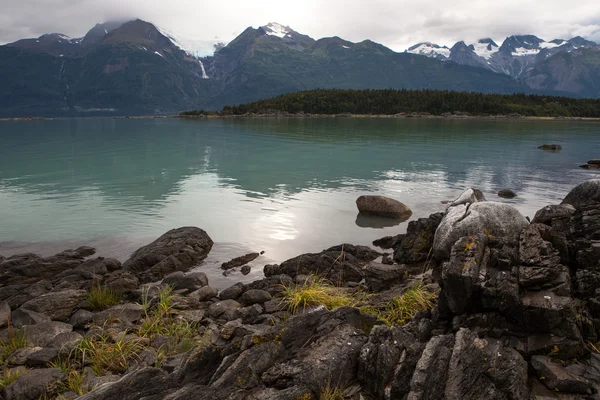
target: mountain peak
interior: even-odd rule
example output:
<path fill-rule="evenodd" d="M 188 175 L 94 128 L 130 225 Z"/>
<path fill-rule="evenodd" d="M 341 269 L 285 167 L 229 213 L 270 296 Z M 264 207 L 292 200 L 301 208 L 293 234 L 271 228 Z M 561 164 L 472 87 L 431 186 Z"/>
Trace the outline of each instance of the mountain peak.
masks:
<path fill-rule="evenodd" d="M 270 23 L 266 25 L 261 27 L 265 32 L 267 35 L 281 37 L 279 38 L 283 38 L 289 34 L 294 31 L 288 26 L 285 26 L 279 23 L 275 22 L 270 22 Z"/>
<path fill-rule="evenodd" d="M 429 42 L 422 42 L 408 48 L 405 52 L 421 55 L 440 60 L 446 60 L 450 55 L 450 49 L 445 46 L 440 46 L 436 44 Z"/>

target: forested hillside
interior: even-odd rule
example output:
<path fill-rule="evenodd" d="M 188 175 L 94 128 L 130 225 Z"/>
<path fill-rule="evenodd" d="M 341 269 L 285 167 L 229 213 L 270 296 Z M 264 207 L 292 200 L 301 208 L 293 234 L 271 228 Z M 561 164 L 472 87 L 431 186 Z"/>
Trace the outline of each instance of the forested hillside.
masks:
<path fill-rule="evenodd" d="M 402 113 L 428 113 L 434 115 L 440 115 L 448 113 L 467 113 L 473 115 L 500 115 L 519 114 L 524 116 L 571 117 L 600 117 L 600 99 L 577 99 L 571 98 L 521 94 L 507 95 L 428 90 L 352 90 L 324 89 L 285 94 L 274 98 L 233 106 L 226 106 L 218 113 L 201 110 L 183 112 L 182 115 L 218 114 L 223 115 L 263 114 L 274 113 L 342 114 L 391 115 Z"/>

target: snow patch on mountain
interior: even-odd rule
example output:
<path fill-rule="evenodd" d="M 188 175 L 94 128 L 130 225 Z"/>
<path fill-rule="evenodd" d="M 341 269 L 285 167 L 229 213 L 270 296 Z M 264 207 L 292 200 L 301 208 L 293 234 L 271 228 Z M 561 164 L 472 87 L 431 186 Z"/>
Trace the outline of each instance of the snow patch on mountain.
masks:
<path fill-rule="evenodd" d="M 266 32 L 267 35 L 274 36 L 281 38 L 283 38 L 291 32 L 292 30 L 291 28 L 275 22 L 272 22 L 261 28 Z"/>
<path fill-rule="evenodd" d="M 550 42 L 546 42 L 540 43 L 540 47 L 544 49 L 549 49 L 559 47 L 567 43 L 566 41 L 562 40 L 558 42 L 558 43 L 554 41 Z"/>
<path fill-rule="evenodd" d="M 479 42 L 472 44 L 475 53 L 486 60 L 489 60 L 493 54 L 497 53 L 499 49 L 498 46 L 493 43 L 479 41 Z"/>
<path fill-rule="evenodd" d="M 451 52 L 449 48 L 445 46 L 441 46 L 428 42 L 422 42 L 411 47 L 406 51 L 409 53 L 421 55 L 429 57 L 438 58 L 440 57 L 447 58 L 449 57 Z"/>
<path fill-rule="evenodd" d="M 163 29 L 157 26 L 158 31 L 168 38 L 176 46 L 187 53 L 189 55 L 196 58 L 204 57 L 213 55 L 215 51 L 215 45 L 219 43 L 224 42 L 219 37 L 209 40 L 190 38 L 179 35 L 165 29 Z"/>
<path fill-rule="evenodd" d="M 540 48 L 528 49 L 524 47 L 520 47 L 515 49 L 512 53 L 512 55 L 517 57 L 526 56 L 536 55 L 540 52 Z"/>

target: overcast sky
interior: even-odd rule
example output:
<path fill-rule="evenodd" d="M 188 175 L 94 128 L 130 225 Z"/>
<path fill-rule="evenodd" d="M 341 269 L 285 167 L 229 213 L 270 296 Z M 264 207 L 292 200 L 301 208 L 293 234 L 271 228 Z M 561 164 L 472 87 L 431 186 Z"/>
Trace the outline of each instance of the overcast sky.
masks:
<path fill-rule="evenodd" d="M 96 23 L 116 19 L 140 18 L 192 39 L 212 39 L 217 36 L 227 42 L 249 26 L 258 27 L 274 20 L 315 38 L 338 36 L 353 42 L 370 39 L 400 51 L 417 42 L 428 41 L 450 46 L 461 39 L 469 43 L 484 37 L 490 37 L 499 42 L 511 34 L 533 33 L 544 39 L 569 38 L 578 35 L 600 43 L 600 0 L 581 0 L 572 3 L 554 0 L 452 0 L 298 0 L 294 1 L 274 0 L 75 0 L 0 0 L 0 44 L 28 37 L 37 37 L 44 33 L 59 32 L 74 37 L 81 37 Z"/>

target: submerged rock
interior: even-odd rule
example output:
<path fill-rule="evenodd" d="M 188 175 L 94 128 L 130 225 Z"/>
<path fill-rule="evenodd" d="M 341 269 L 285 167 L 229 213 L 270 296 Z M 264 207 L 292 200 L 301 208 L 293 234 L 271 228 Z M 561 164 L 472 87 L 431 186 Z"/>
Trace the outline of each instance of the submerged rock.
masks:
<path fill-rule="evenodd" d="M 221 268 L 225 270 L 243 266 L 259 257 L 261 255 L 258 253 L 251 253 L 240 257 L 235 258 L 221 265 Z"/>
<path fill-rule="evenodd" d="M 517 196 L 516 193 L 509 189 L 503 189 L 498 192 L 498 196 L 502 198 L 511 199 Z"/>
<path fill-rule="evenodd" d="M 562 150 L 562 146 L 558 144 L 545 144 L 540 146 L 537 148 L 546 151 L 558 152 L 558 151 Z"/>
<path fill-rule="evenodd" d="M 360 196 L 356 201 L 359 212 L 363 214 L 391 218 L 401 218 L 411 214 L 412 212 L 409 207 L 398 201 L 384 196 Z"/>
<path fill-rule="evenodd" d="M 169 231 L 153 242 L 135 251 L 132 255 L 123 265 L 123 269 L 133 272 L 142 283 L 157 281 L 169 274 L 176 271 L 186 271 L 204 259 L 212 248 L 213 242 L 206 232 L 196 227 L 184 227 Z"/>

